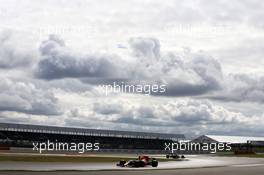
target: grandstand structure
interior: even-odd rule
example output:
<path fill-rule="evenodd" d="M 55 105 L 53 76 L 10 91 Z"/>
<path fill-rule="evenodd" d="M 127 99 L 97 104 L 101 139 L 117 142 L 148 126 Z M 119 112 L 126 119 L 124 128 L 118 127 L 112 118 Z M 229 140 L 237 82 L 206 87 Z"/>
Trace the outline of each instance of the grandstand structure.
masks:
<path fill-rule="evenodd" d="M 191 142 L 200 143 L 228 143 L 231 145 L 232 149 L 232 151 L 236 154 L 247 153 L 245 154 L 252 153 L 263 153 L 264 151 L 264 137 L 260 137 L 240 136 L 232 136 L 214 135 L 204 135 L 200 136 L 191 141 Z"/>
<path fill-rule="evenodd" d="M 30 125 L 24 124 L 0 123 L 0 145 L 5 145 L 5 147 L 15 147 L 32 148 L 32 142 L 46 142 L 47 140 L 51 141 L 71 143 L 70 142 L 78 143 L 83 142 L 100 143 L 100 149 L 103 150 L 164 150 L 164 142 L 175 142 L 186 139 L 183 134 L 170 134 L 160 133 L 138 132 L 128 131 L 106 130 L 93 129 L 64 127 L 50 126 Z"/>

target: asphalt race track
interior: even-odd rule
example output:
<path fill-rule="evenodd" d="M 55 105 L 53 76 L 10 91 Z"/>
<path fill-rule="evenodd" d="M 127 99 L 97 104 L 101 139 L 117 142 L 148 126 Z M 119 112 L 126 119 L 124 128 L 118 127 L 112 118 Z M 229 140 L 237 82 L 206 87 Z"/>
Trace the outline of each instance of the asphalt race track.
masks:
<path fill-rule="evenodd" d="M 253 165 L 251 166 L 239 166 L 221 167 L 201 168 L 195 169 L 197 168 L 191 169 L 187 169 L 165 170 L 144 170 L 122 171 L 73 171 L 69 171 L 63 172 L 65 171 L 51 172 L 24 172 L 26 171 L 18 172 L 13 171 L 5 172 L 0 172 L 1 175 L 165 175 L 163 174 L 170 175 L 212 175 L 210 174 L 217 175 L 263 175 L 264 170 L 264 166 L 262 165 Z"/>
<path fill-rule="evenodd" d="M 221 175 L 263 175 L 264 171 L 264 159 L 262 158 L 229 157 L 225 157 L 205 156 L 199 155 L 201 156 L 189 156 L 188 161 L 184 161 L 160 162 L 159 168 L 154 168 L 150 167 L 146 168 L 120 168 L 116 167 L 114 163 L 63 163 L 55 162 L 51 163 L 37 162 L 11 162 L 13 161 L 0 162 L 0 175 L 68 175 L 134 175 L 164 175 L 162 174 L 171 175 L 194 175 L 192 174 L 201 175 Z"/>
<path fill-rule="evenodd" d="M 12 170 L 31 171 L 95 171 L 93 170 L 102 171 L 107 171 L 130 170 L 130 169 L 134 170 L 136 168 L 120 167 L 116 167 L 116 162 L 108 163 L 103 163 L 95 162 L 91 163 L 71 162 L 24 162 L 4 161 L 0 163 L 0 171 Z M 234 157 L 227 157 L 205 156 L 201 155 L 199 156 L 188 156 L 187 160 L 181 161 L 175 161 L 159 162 L 159 165 L 156 169 L 150 166 L 139 169 L 151 170 L 178 169 L 195 168 L 214 167 L 233 166 L 264 165 L 264 158 L 256 158 Z"/>

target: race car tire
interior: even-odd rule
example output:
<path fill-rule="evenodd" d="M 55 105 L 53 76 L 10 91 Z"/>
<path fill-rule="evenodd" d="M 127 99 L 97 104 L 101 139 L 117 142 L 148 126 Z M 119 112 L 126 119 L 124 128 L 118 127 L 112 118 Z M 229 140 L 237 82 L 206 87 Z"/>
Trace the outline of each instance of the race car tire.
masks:
<path fill-rule="evenodd" d="M 118 166 L 124 167 L 126 163 L 126 161 L 125 160 L 121 160 L 118 165 L 117 163 L 117 167 Z"/>
<path fill-rule="evenodd" d="M 146 165 L 147 164 L 143 161 L 139 161 L 139 163 L 138 161 L 139 167 L 145 167 Z"/>
<path fill-rule="evenodd" d="M 153 160 L 151 164 L 152 167 L 157 167 L 158 165 L 158 161 L 157 160 Z"/>

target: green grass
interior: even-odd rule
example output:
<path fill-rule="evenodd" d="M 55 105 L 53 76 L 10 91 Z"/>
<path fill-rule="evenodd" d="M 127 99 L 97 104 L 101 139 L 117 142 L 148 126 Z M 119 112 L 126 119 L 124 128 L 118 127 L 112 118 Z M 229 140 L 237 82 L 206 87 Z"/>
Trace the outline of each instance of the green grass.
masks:
<path fill-rule="evenodd" d="M 44 155 L 36 156 L 27 156 L 23 155 L 19 156 L 2 156 L 1 154 L 0 159 L 0 161 L 14 161 L 33 162 L 114 162 L 119 160 L 121 160 L 115 157 L 83 157 L 65 156 L 42 156 Z"/>
<path fill-rule="evenodd" d="M 127 157 L 128 158 L 120 157 L 104 157 L 94 156 L 90 157 L 74 156 L 54 156 L 36 155 L 0 155 L 0 161 L 8 161 L 27 162 L 72 162 L 81 163 L 79 162 L 88 163 L 94 163 L 98 162 L 102 163 L 111 162 L 117 162 L 121 160 L 126 160 L 136 159 L 136 157 L 131 158 Z M 159 161 L 168 161 L 170 160 L 159 158 L 161 159 L 156 159 Z"/>

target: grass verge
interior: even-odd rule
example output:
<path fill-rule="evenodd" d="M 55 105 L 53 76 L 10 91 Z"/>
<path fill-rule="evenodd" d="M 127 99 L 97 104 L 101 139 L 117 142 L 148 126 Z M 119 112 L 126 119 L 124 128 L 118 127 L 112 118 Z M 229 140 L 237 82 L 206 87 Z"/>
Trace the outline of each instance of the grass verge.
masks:
<path fill-rule="evenodd" d="M 36 155 L 0 155 L 0 161 L 7 161 L 26 162 L 72 162 L 81 163 L 79 162 L 88 163 L 98 163 L 117 162 L 121 160 L 127 160 L 136 159 L 136 157 L 131 158 L 127 157 L 128 158 L 120 157 L 111 157 L 93 156 L 89 157 L 75 156 L 54 156 Z M 159 161 L 168 161 L 170 160 L 159 158 L 161 159 L 156 159 Z"/>

